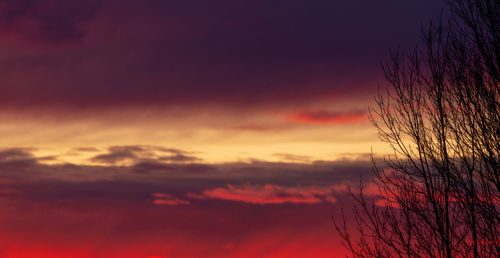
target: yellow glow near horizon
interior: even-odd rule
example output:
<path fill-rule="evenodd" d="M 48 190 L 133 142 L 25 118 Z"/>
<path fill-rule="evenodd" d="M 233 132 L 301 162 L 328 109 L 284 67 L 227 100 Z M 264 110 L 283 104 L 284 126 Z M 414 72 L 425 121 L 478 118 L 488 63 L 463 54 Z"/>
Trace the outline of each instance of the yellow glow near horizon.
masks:
<path fill-rule="evenodd" d="M 0 125 L 0 134 L 4 136 L 0 147 L 4 148 L 21 147 L 32 147 L 37 149 L 34 153 L 39 157 L 58 156 L 57 160 L 45 159 L 45 163 L 55 163 L 66 162 L 80 164 L 95 164 L 89 160 L 95 155 L 106 153 L 109 146 L 142 145 L 159 146 L 184 150 L 201 159 L 200 162 L 213 163 L 245 161 L 255 159 L 269 161 L 280 161 L 295 162 L 285 155 L 303 157 L 298 162 L 310 162 L 316 160 L 332 160 L 351 154 L 369 153 L 372 149 L 377 153 L 384 153 L 388 151 L 387 146 L 379 141 L 375 130 L 368 125 L 326 125 L 300 126 L 274 131 L 253 131 L 207 128 L 190 128 L 182 129 L 148 125 L 144 126 L 106 126 L 72 123 L 49 126 L 47 124 L 19 123 L 14 125 Z M 72 150 L 81 147 L 93 147 L 99 151 L 76 152 Z"/>

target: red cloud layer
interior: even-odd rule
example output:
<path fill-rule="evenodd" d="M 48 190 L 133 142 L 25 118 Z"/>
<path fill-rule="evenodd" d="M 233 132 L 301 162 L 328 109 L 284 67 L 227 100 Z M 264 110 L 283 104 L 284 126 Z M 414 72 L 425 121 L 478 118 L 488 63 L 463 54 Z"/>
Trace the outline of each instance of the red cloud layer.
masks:
<path fill-rule="evenodd" d="M 256 206 L 242 206 L 234 203 L 226 205 L 206 205 L 205 200 L 201 200 L 194 205 L 168 206 L 149 205 L 141 201 L 136 201 L 132 198 L 120 201 L 118 199 L 97 201 L 93 198 L 79 199 L 73 205 L 74 197 L 57 197 L 69 199 L 58 203 L 44 203 L 21 200 L 12 200 L 2 204 L 8 207 L 0 217 L 3 226 L 0 230 L 0 240 L 2 244 L 0 251 L 0 257 L 12 258 L 27 257 L 47 258 L 68 257 L 80 258 L 103 257 L 137 258 L 150 257 L 239 257 L 243 258 L 256 257 L 322 257 L 343 256 L 343 251 L 338 243 L 329 218 L 333 209 L 332 205 L 322 204 L 310 205 L 306 210 L 295 205 L 287 206 L 276 205 Z M 172 197 L 164 194 L 154 194 L 159 197 Z"/>
<path fill-rule="evenodd" d="M 270 184 L 262 185 L 264 186 L 254 185 L 250 185 L 236 186 L 228 184 L 226 187 L 202 191 L 201 195 L 191 194 L 187 195 L 194 198 L 207 198 L 227 200 L 256 204 L 271 204 L 294 203 L 317 204 L 315 203 L 327 202 L 336 203 L 336 198 L 332 194 L 334 189 L 324 188 L 315 188 L 311 187 L 305 188 L 288 187 Z"/>
<path fill-rule="evenodd" d="M 340 257 L 345 256 L 334 230 L 330 217 L 338 213 L 345 200 L 339 193 L 348 177 L 369 169 L 370 163 L 366 161 L 354 162 L 350 161 L 322 162 L 312 164 L 256 162 L 212 165 L 187 163 L 160 165 L 163 155 L 146 155 L 148 151 L 157 150 L 168 154 L 185 153 L 177 149 L 141 146 L 111 147 L 105 161 L 123 157 L 137 156 L 141 164 L 127 165 L 90 166 L 73 164 L 58 164 L 50 165 L 39 163 L 47 157 L 37 157 L 32 149 L 24 148 L 0 150 L 0 189 L 7 189 L 0 192 L 0 257 L 12 258 L 29 257 L 43 258 L 70 257 L 78 258 L 115 257 L 125 258 L 150 257 L 215 257 L 219 258 L 276 257 Z M 200 198 L 189 202 L 178 198 L 187 193 L 202 193 L 188 196 Z M 148 164 L 141 161 L 143 156 L 149 156 Z M 302 182 L 301 186 L 290 186 L 291 182 Z M 240 185 L 243 178 L 250 184 Z M 328 187 L 323 182 L 332 182 Z M 80 151 L 94 150 L 86 148 Z"/>

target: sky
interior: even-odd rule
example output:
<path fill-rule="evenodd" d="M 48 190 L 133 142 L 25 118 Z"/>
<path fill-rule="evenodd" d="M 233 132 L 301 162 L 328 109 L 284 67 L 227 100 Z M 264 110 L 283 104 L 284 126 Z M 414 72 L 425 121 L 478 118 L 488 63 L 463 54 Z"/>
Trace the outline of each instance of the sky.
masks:
<path fill-rule="evenodd" d="M 360 175 L 370 175 L 369 153 L 373 151 L 377 158 L 391 150 L 380 141 L 368 118 L 368 111 L 379 86 L 386 86 L 380 64 L 387 61 L 391 49 L 409 49 L 419 44 L 421 27 L 440 14 L 444 2 L 432 0 L 390 0 L 372 1 L 350 0 L 285 1 L 269 0 L 85 0 L 2 0 L 0 7 L 0 257 L 306 257 L 341 257 L 344 252 L 331 222 L 350 202 L 344 193 L 347 184 L 359 182 Z"/>

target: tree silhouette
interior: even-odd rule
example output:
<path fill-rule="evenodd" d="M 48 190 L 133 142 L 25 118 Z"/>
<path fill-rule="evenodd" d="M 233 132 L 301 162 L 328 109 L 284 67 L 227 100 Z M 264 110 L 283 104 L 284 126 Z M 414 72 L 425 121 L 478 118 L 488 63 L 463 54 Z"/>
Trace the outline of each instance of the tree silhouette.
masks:
<path fill-rule="evenodd" d="M 361 182 L 358 190 L 350 188 L 349 193 L 354 202 L 352 227 L 345 217 L 334 223 L 344 243 L 354 257 L 500 257 L 500 105 L 500 0 L 456 0 L 449 2 L 449 15 L 421 31 L 425 45 L 408 52 L 398 51 L 391 52 L 391 62 L 383 67 L 388 86 L 376 98 L 376 107 L 370 110 L 372 124 L 378 129 L 380 138 L 392 148 L 393 154 L 385 156 L 386 169 L 378 168 L 373 158 L 374 170 L 373 184 L 378 188 L 378 197 L 373 198 L 365 193 L 366 186 Z"/>

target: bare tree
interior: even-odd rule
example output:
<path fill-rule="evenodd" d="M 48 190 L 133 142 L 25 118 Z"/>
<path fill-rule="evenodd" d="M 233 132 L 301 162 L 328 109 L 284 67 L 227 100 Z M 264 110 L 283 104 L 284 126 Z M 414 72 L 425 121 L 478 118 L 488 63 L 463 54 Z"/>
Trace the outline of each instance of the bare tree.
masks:
<path fill-rule="evenodd" d="M 371 121 L 378 130 L 381 140 L 389 144 L 394 153 L 385 157 L 386 169 L 380 169 L 374 164 L 373 182 L 379 190 L 378 197 L 372 198 L 365 194 L 362 181 L 358 191 L 350 190 L 349 194 L 355 202 L 353 210 L 354 218 L 352 223 L 344 218 L 335 224 L 345 246 L 357 257 L 500 257 L 500 55 L 500 0 L 455 0 L 449 2 L 449 17 L 423 30 L 424 47 L 410 52 L 394 51 L 391 56 L 392 62 L 383 66 L 388 87 L 376 97 L 376 108 L 371 109 Z"/>

